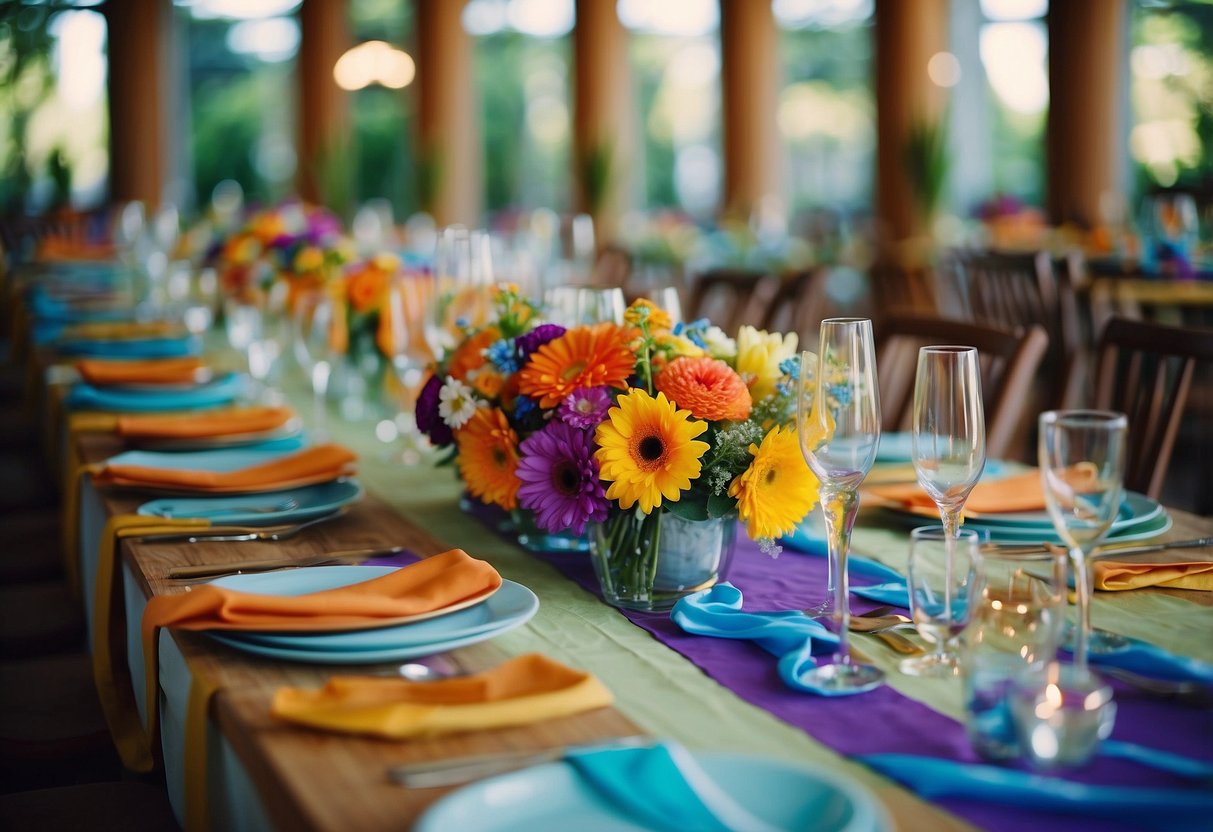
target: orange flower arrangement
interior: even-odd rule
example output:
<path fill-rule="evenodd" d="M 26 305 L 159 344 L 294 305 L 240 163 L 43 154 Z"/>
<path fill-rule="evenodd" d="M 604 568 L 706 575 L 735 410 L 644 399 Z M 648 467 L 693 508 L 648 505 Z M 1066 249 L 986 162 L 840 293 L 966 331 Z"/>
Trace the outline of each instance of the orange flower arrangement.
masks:
<path fill-rule="evenodd" d="M 604 386 L 626 389 L 637 359 L 629 345 L 633 336 L 633 330 L 611 323 L 601 323 L 593 326 L 575 328 L 539 348 L 520 373 L 520 393 L 535 397 L 541 408 L 552 408 L 577 389 Z"/>
<path fill-rule="evenodd" d="M 751 394 L 741 377 L 723 361 L 706 357 L 693 358 L 681 357 L 671 362 L 654 379 L 655 388 L 680 407 L 689 410 L 697 419 L 739 421 L 748 419 L 752 406 Z"/>
<path fill-rule="evenodd" d="M 347 276 L 347 296 L 355 312 L 366 312 L 380 306 L 386 293 L 388 274 L 373 263 L 368 263 Z"/>
<path fill-rule="evenodd" d="M 463 381 L 467 379 L 470 373 L 483 367 L 487 362 L 484 352 L 487 348 L 500 338 L 500 334 L 496 327 L 490 326 L 469 337 L 458 346 L 450 360 L 446 374 L 453 378 Z"/>

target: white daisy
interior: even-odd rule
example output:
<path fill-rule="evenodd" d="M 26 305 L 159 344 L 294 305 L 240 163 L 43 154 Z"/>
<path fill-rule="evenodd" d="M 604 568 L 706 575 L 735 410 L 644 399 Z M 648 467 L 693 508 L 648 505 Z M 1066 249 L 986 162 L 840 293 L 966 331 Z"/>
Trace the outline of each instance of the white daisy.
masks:
<path fill-rule="evenodd" d="M 479 405 L 471 388 L 454 378 L 448 377 L 439 392 L 439 414 L 446 425 L 453 429 L 459 429 L 471 419 Z"/>
<path fill-rule="evenodd" d="M 712 357 L 728 361 L 736 357 L 737 353 L 737 345 L 735 340 L 727 336 L 721 328 L 713 325 L 709 327 L 703 332 L 702 336 L 706 350 Z"/>

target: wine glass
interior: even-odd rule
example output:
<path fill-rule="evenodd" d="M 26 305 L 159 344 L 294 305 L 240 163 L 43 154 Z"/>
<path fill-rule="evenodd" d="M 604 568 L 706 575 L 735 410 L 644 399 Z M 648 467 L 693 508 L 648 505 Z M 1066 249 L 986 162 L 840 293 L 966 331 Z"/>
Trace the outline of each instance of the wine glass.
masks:
<path fill-rule="evenodd" d="M 327 437 L 327 412 L 326 405 L 328 388 L 333 369 L 344 351 L 344 321 L 340 319 L 343 311 L 329 292 L 319 288 L 299 295 L 293 319 L 294 338 L 293 342 L 295 359 L 308 375 L 313 395 L 313 408 L 312 431 L 318 442 Z"/>
<path fill-rule="evenodd" d="M 1039 421 L 1039 462 L 1046 505 L 1055 529 L 1068 547 L 1073 568 L 1078 613 L 1074 641 L 1074 664 L 1081 671 L 1086 671 L 1088 652 L 1106 652 L 1123 646 L 1125 640 L 1110 633 L 1092 633 L 1089 614 L 1091 587 L 1090 558 L 1119 513 L 1123 488 L 1127 427 L 1127 418 L 1123 413 L 1089 410 L 1043 412 Z"/>
<path fill-rule="evenodd" d="M 830 694 L 859 693 L 883 684 L 884 674 L 875 667 L 853 663 L 848 647 L 849 609 L 846 565 L 851 532 L 859 505 L 858 489 L 874 462 L 880 431 L 879 399 L 871 320 L 856 318 L 832 318 L 821 322 L 817 368 L 809 382 L 810 373 L 801 372 L 801 385 L 814 384 L 811 400 L 802 387 L 796 421 L 803 456 L 820 483 L 821 499 L 827 529 L 830 565 L 834 580 L 833 617 L 839 640 L 834 664 L 818 666 L 806 674 L 805 681 Z M 802 353 L 802 367 L 814 360 L 812 353 Z"/>
<path fill-rule="evenodd" d="M 471 231 L 461 226 L 453 226 L 442 230 L 435 253 L 432 286 L 424 328 L 427 343 L 437 358 L 460 342 L 464 329 L 484 325 L 491 312 L 491 291 L 493 280 L 490 237 L 483 231 Z"/>
<path fill-rule="evenodd" d="M 912 530 L 907 575 L 911 614 L 919 634 L 934 645 L 934 650 L 928 654 L 905 659 L 900 664 L 901 671 L 909 675 L 934 677 L 957 675 L 958 665 L 956 654 L 949 646 L 963 631 L 970 618 L 971 600 L 980 593 L 980 535 L 974 530 L 955 530 L 942 526 L 926 526 Z"/>
<path fill-rule="evenodd" d="M 403 445 L 401 460 L 407 464 L 419 464 L 428 445 L 425 435 L 416 427 L 415 405 L 423 377 L 423 371 L 429 357 L 425 344 L 417 341 L 421 323 L 425 316 L 426 288 L 424 280 L 414 275 L 398 274 L 389 282 L 380 322 L 381 347 L 388 356 L 399 387 L 397 398 L 399 405 L 395 418 L 396 433 Z"/>

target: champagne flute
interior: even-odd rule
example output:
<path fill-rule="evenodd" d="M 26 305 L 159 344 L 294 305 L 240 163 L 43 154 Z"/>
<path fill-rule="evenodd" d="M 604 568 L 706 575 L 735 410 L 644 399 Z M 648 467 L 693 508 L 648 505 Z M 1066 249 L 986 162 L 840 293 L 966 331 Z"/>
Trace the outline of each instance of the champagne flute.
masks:
<path fill-rule="evenodd" d="M 431 296 L 424 329 L 427 342 L 434 355 L 439 358 L 461 340 L 463 329 L 484 325 L 491 312 L 491 291 L 493 280 L 490 237 L 484 232 L 469 230 L 461 225 L 445 228 L 439 238 L 435 254 Z"/>
<path fill-rule="evenodd" d="M 814 382 L 805 381 L 810 374 L 801 371 L 801 384 L 815 384 L 811 401 L 802 388 L 797 421 L 802 454 L 821 484 L 821 499 L 828 536 L 830 567 L 834 582 L 833 618 L 838 636 L 838 650 L 833 664 L 819 666 L 805 674 L 805 681 L 832 695 L 858 693 L 883 685 L 884 674 L 875 667 L 853 663 L 848 647 L 849 609 L 846 565 L 851 532 L 859 505 L 858 489 L 874 462 L 880 431 L 879 400 L 871 320 L 856 318 L 835 318 L 822 321 Z M 814 359 L 810 352 L 801 357 L 802 367 Z"/>
<path fill-rule="evenodd" d="M 919 484 L 936 503 L 947 538 L 943 542 L 948 572 L 946 584 L 951 585 L 953 565 L 959 569 L 966 564 L 967 554 L 954 560 L 952 541 L 959 539 L 964 504 L 981 475 L 986 460 L 984 416 L 978 351 L 974 348 L 965 346 L 926 346 L 919 350 L 912 410 L 912 459 Z M 955 636 L 948 636 L 931 656 L 903 662 L 902 671 L 916 675 L 936 675 L 953 672 L 955 667 Z M 951 618 L 951 594 L 944 594 L 943 618 Z"/>
<path fill-rule="evenodd" d="M 342 312 L 336 300 L 322 287 L 300 295 L 294 317 L 294 354 L 299 365 L 307 372 L 313 395 L 313 434 L 319 442 L 327 437 L 327 392 L 334 365 L 339 361 L 343 351 L 344 321 L 339 319 Z"/>
<path fill-rule="evenodd" d="M 1123 646 L 1124 640 L 1110 633 L 1092 633 L 1090 625 L 1090 599 L 1091 591 L 1090 558 L 1118 515 L 1122 498 L 1128 418 L 1123 414 L 1109 411 L 1071 410 L 1044 412 L 1039 421 L 1039 462 L 1046 505 L 1054 526 L 1069 550 L 1074 576 L 1074 585 L 1077 602 L 1077 618 L 1074 641 L 1074 663 L 1080 671 L 1086 671 L 1088 652 L 1106 652 Z"/>
<path fill-rule="evenodd" d="M 980 593 L 980 535 L 974 530 L 952 530 L 942 526 L 919 527 L 912 531 L 907 573 L 911 615 L 919 634 L 934 645 L 934 650 L 928 654 L 905 659 L 900 664 L 901 671 L 909 675 L 938 677 L 956 675 L 958 668 L 956 653 L 949 646 L 962 633 L 970 618 L 971 600 Z"/>

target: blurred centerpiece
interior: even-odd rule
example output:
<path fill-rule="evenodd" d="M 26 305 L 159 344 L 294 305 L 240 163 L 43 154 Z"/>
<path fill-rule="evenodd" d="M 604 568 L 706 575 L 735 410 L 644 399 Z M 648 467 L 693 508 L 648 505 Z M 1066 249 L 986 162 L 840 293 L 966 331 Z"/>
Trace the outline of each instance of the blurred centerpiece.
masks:
<path fill-rule="evenodd" d="M 676 325 L 650 301 L 640 299 L 627 308 L 622 324 L 606 321 L 567 328 L 542 321 L 537 308 L 512 285 L 493 289 L 495 310 L 487 324 L 466 328 L 459 343 L 445 352 L 422 390 L 417 407 L 417 423 L 436 445 L 449 447 L 470 495 L 550 534 L 572 540 L 585 535 L 605 600 L 618 606 L 645 610 L 669 608 L 680 597 L 716 583 L 728 568 L 738 517 L 747 524 L 750 536 L 772 548 L 774 539 L 793 530 L 816 503 L 818 484 L 801 457 L 795 427 L 796 336 L 771 334 L 744 327 L 735 340 L 706 321 Z"/>

